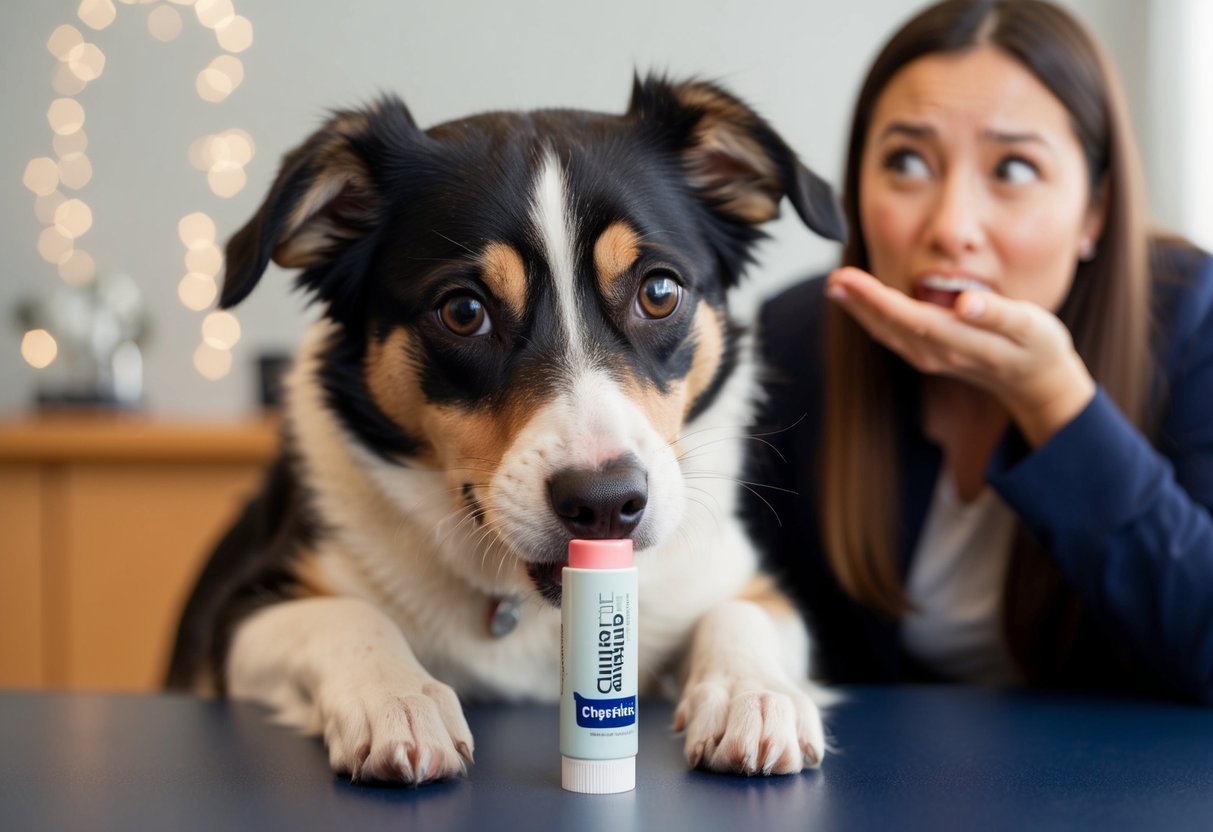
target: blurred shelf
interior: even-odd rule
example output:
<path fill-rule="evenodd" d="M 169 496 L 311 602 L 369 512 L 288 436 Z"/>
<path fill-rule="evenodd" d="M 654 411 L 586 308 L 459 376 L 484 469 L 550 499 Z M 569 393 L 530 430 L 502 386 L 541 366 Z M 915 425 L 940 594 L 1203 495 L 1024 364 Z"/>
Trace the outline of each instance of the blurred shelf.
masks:
<path fill-rule="evenodd" d="M 13 418 L 0 418 L 0 462 L 149 461 L 188 461 L 265 462 L 271 458 L 277 446 L 278 417 L 268 414 L 227 421 L 198 421 L 168 420 L 143 414 L 100 412 L 48 412 Z"/>
<path fill-rule="evenodd" d="M 158 687 L 169 654 L 180 610 L 211 549 L 256 491 L 277 447 L 278 419 L 269 415 L 219 422 L 187 421 L 113 412 L 52 412 L 0 419 L 0 687 L 146 691 Z"/>

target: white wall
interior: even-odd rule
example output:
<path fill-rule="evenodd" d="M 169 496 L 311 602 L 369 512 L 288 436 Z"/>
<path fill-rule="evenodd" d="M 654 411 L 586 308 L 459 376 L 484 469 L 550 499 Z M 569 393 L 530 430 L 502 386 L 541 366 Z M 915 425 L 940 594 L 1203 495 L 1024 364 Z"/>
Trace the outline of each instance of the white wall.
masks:
<path fill-rule="evenodd" d="M 0 141 L 0 412 L 19 410 L 32 400 L 36 372 L 19 358 L 19 333 L 7 314 L 18 298 L 49 290 L 60 279 L 34 248 L 42 225 L 33 214 L 34 197 L 20 182 L 28 160 L 53 153 L 45 112 L 56 95 L 50 83 L 56 61 L 44 46 L 56 26 L 71 22 L 107 54 L 105 73 L 77 97 L 86 110 L 94 179 L 79 193 L 94 209 L 94 226 L 81 241 L 101 267 L 134 275 L 152 309 L 156 327 L 147 356 L 146 402 L 155 411 L 228 416 L 251 407 L 254 400 L 253 358 L 259 351 L 293 345 L 306 319 L 301 298 L 288 291 L 289 275 L 275 270 L 237 311 L 245 330 L 231 374 L 219 381 L 205 381 L 191 366 L 202 315 L 182 307 L 175 290 L 185 268 L 175 225 L 193 210 L 210 213 L 224 239 L 253 212 L 274 174 L 278 158 L 319 124 L 327 108 L 357 104 L 386 91 L 399 92 L 423 127 L 478 110 L 565 106 L 618 112 L 626 103 L 634 68 L 721 80 L 765 115 L 809 164 L 835 183 L 840 176 L 845 126 L 861 76 L 879 44 L 920 3 L 903 0 L 716 0 L 616 0 L 610 3 L 545 0 L 420 2 L 416 0 L 349 0 L 342 2 L 235 0 L 236 11 L 253 22 L 256 42 L 244 53 L 245 83 L 220 105 L 202 102 L 194 92 L 194 75 L 219 52 L 213 35 L 182 5 L 185 27 L 177 40 L 161 44 L 146 31 L 150 6 L 118 5 L 115 23 L 96 33 L 76 19 L 77 0 L 31 0 L 8 4 L 0 19 L 0 72 L 5 126 Z M 1128 80 L 1131 99 L 1143 99 L 1148 34 L 1146 0 L 1071 0 L 1070 5 L 1103 37 Z M 257 141 L 246 188 L 230 199 L 215 197 L 185 157 L 192 139 L 230 127 L 242 127 Z M 832 250 L 787 217 L 772 225 L 775 237 L 750 282 L 759 295 L 832 262 Z"/>

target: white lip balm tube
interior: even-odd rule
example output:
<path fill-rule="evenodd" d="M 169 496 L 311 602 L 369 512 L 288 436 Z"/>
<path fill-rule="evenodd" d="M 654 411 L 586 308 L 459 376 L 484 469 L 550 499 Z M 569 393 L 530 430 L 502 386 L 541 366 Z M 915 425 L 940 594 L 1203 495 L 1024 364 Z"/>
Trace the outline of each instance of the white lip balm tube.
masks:
<path fill-rule="evenodd" d="M 637 666 L 637 572 L 632 560 L 632 540 L 572 540 L 569 545 L 569 565 L 562 570 L 562 616 L 560 734 L 563 789 L 575 792 L 597 794 L 625 792 L 635 789 L 635 759 L 638 747 Z"/>

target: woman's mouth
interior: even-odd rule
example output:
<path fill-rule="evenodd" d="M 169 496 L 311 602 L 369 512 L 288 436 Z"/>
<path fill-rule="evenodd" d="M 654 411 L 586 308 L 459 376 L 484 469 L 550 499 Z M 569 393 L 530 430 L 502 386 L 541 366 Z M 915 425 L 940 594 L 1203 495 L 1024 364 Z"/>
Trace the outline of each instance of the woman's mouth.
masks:
<path fill-rule="evenodd" d="M 947 308 L 952 308 L 955 304 L 959 294 L 965 291 L 991 291 L 990 286 L 976 279 L 961 277 L 937 275 L 928 275 L 914 285 L 913 296 L 916 300 L 941 306 Z"/>

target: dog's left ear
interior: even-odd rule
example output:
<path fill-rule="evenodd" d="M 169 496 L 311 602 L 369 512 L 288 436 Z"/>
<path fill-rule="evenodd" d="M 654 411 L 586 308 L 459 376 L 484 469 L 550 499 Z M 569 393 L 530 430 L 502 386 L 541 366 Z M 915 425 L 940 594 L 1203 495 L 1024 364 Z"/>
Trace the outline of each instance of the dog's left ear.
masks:
<path fill-rule="evenodd" d="M 820 235 L 837 242 L 846 239 L 846 224 L 831 186 L 801 163 L 793 151 L 765 121 L 741 101 L 714 84 L 697 81 L 676 84 L 653 76 L 635 81 L 628 114 L 678 142 L 691 183 L 715 209 L 730 218 L 754 226 L 777 217 L 782 197 L 787 196 L 806 225 Z"/>
<path fill-rule="evenodd" d="M 282 267 L 305 269 L 298 282 L 315 292 L 333 307 L 356 290 L 353 277 L 334 265 L 342 254 L 367 236 L 381 220 L 383 169 L 399 162 L 422 137 L 403 102 L 389 95 L 367 109 L 335 112 L 325 125 L 284 157 L 277 177 L 258 212 L 229 240 L 225 256 L 226 269 L 219 307 L 229 308 L 248 296 L 272 260 Z"/>

